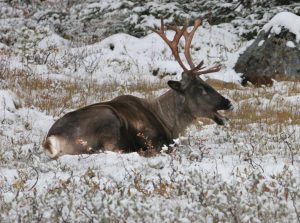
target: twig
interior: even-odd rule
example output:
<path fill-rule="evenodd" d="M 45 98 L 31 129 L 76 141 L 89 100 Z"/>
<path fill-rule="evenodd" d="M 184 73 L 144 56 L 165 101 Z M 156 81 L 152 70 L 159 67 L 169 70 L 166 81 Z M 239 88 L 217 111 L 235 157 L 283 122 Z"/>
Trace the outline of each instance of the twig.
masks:
<path fill-rule="evenodd" d="M 28 191 L 32 190 L 36 185 L 39 179 L 39 174 L 37 170 L 37 169 L 32 166 L 30 167 L 35 171 L 37 176 L 36 179 L 35 183 L 34 183 L 30 189 L 28 189 Z"/>

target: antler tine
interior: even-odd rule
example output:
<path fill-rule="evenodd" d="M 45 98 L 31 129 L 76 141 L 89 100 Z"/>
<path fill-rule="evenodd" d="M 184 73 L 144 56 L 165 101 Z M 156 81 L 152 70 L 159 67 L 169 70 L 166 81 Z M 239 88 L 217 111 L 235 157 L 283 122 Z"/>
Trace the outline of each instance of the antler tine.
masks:
<path fill-rule="evenodd" d="M 175 58 L 185 72 L 187 72 L 189 71 L 183 63 L 180 58 L 178 48 L 179 41 L 182 36 L 186 30 L 187 28 L 187 26 L 183 26 L 181 29 L 177 28 L 176 24 L 171 26 L 167 26 L 171 29 L 175 31 L 175 35 L 172 41 L 169 40 L 166 36 L 164 32 L 164 25 L 163 18 L 161 18 L 161 26 L 159 30 L 149 27 L 149 29 L 156 33 L 167 43 L 171 50 Z"/>
<path fill-rule="evenodd" d="M 192 70 L 194 70 L 195 66 L 191 58 L 190 50 L 190 46 L 195 33 L 198 28 L 201 24 L 201 19 L 196 19 L 194 23 L 194 26 L 191 32 L 189 32 L 186 30 L 183 35 L 184 35 L 185 41 L 184 53 L 187 60 Z M 186 20 L 185 24 L 188 25 L 188 21 Z M 202 65 L 203 65 L 202 61 L 197 67 L 202 63 Z M 201 67 L 200 65 L 199 69 Z"/>
<path fill-rule="evenodd" d="M 190 50 L 190 46 L 195 33 L 198 28 L 201 24 L 202 23 L 201 19 L 196 19 L 194 23 L 194 26 L 191 32 L 188 32 L 187 29 L 184 33 L 185 43 L 184 53 L 187 60 L 189 64 L 192 69 L 188 72 L 192 75 L 199 75 L 216 72 L 220 70 L 222 66 L 218 65 L 217 65 L 206 70 L 202 70 L 206 67 L 204 66 L 203 68 L 204 61 L 202 60 L 196 67 L 191 58 Z"/>
<path fill-rule="evenodd" d="M 202 67 L 204 63 L 203 59 L 197 66 L 190 70 L 190 73 L 194 73 L 192 72 L 198 71 L 205 68 L 206 67 Z"/>
<path fill-rule="evenodd" d="M 171 25 L 167 25 L 168 28 L 174 31 L 175 31 L 175 35 L 172 41 L 170 41 L 167 37 L 165 33 L 165 27 L 162 17 L 161 19 L 161 28 L 157 29 L 151 27 L 147 27 L 151 30 L 156 33 L 167 43 L 171 50 L 176 60 L 187 74 L 193 76 L 216 72 L 220 70 L 221 66 L 219 65 L 212 67 L 208 69 L 204 70 L 205 66 L 203 67 L 204 61 L 203 63 L 203 59 L 196 67 L 191 58 L 190 49 L 190 48 L 192 40 L 197 29 L 201 24 L 201 19 L 199 19 L 195 20 L 194 25 L 194 26 L 191 32 L 187 32 L 188 24 L 187 20 L 182 28 L 177 27 L 176 22 Z M 185 39 L 184 53 L 187 61 L 190 66 L 190 69 L 187 69 L 180 58 L 179 53 L 178 46 L 180 39 L 183 35 Z"/>
<path fill-rule="evenodd" d="M 164 29 L 164 22 L 162 17 L 161 20 L 161 28 L 160 29 L 163 34 L 164 34 L 165 30 Z"/>
<path fill-rule="evenodd" d="M 175 22 L 173 22 L 172 25 L 166 25 L 167 27 L 168 28 L 176 32 L 178 30 L 177 26 Z"/>
<path fill-rule="evenodd" d="M 215 66 L 210 68 L 206 70 L 201 71 L 200 72 L 198 68 L 198 72 L 193 73 L 196 75 L 200 75 L 204 74 L 217 72 L 220 71 L 221 67 L 221 65 L 217 65 Z M 200 68 L 200 70 L 206 68 L 204 67 L 202 68 Z"/>

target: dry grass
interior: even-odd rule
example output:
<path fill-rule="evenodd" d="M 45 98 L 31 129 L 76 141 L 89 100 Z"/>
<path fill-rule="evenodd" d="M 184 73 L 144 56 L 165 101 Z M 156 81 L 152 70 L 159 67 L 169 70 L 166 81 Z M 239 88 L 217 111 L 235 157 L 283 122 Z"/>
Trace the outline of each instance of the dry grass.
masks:
<path fill-rule="evenodd" d="M 255 107 L 245 104 L 241 106 L 235 111 L 230 114 L 228 114 L 229 119 L 230 117 L 232 127 L 235 128 L 239 129 L 243 129 L 247 128 L 247 125 L 253 123 L 264 123 L 269 125 L 278 124 L 287 124 L 287 125 L 291 123 L 296 124 L 300 124 L 300 114 L 293 113 L 287 110 L 279 111 L 278 110 L 271 107 L 264 109 L 255 108 Z"/>
<path fill-rule="evenodd" d="M 67 110 L 82 107 L 88 104 L 109 100 L 118 95 L 137 93 L 147 97 L 152 97 L 160 90 L 166 88 L 166 84 L 163 81 L 155 84 L 146 82 L 142 82 L 125 86 L 121 86 L 114 83 L 104 83 L 100 84 L 94 81 L 59 81 L 51 79 L 42 79 L 25 70 L 13 70 L 8 72 L 7 69 L 1 72 L 1 79 L 5 80 L 4 87 L 12 90 L 22 99 L 27 107 L 33 106 L 52 115 L 57 116 L 63 114 Z M 296 124 L 300 124 L 300 114 L 297 112 L 300 108 L 295 108 L 295 106 L 285 101 L 271 104 L 275 95 L 284 94 L 283 96 L 288 96 L 299 95 L 300 91 L 300 82 L 296 81 L 285 81 L 281 82 L 275 87 L 243 87 L 234 83 L 226 83 L 221 81 L 209 79 L 207 82 L 221 93 L 232 100 L 236 103 L 236 111 L 228 112 L 225 115 L 230 118 L 232 126 L 237 129 L 246 128 L 248 124 L 254 123 L 279 124 L 286 124 L 291 123 Z M 270 101 L 270 106 L 260 106 L 259 101 L 260 98 Z M 200 119 L 205 124 L 211 124 L 212 120 Z M 257 99 L 257 104 L 253 104 L 253 99 Z M 279 92 L 277 87 L 281 87 Z"/>
<path fill-rule="evenodd" d="M 45 79 L 40 78 L 30 72 L 25 70 L 16 69 L 14 70 L 6 70 L 1 72 L 1 79 L 6 81 L 4 83 L 4 88 L 14 91 L 23 101 L 25 106 L 28 107 L 34 106 L 40 110 L 55 116 L 59 116 L 67 110 L 70 109 L 79 108 L 89 104 L 109 100 L 118 95 L 123 94 L 127 94 L 138 93 L 148 97 L 154 97 L 155 92 L 167 86 L 162 82 L 153 84 L 146 81 L 125 86 L 118 85 L 115 83 L 99 83 L 96 81 L 86 81 L 82 80 L 72 81 L 60 81 L 49 78 Z"/>
<path fill-rule="evenodd" d="M 149 97 L 154 96 L 156 91 L 158 91 L 167 87 L 167 84 L 162 81 L 163 82 L 153 83 L 148 82 L 144 81 L 141 81 L 141 82 L 137 84 L 137 83 L 125 86 L 126 89 L 125 92 L 137 92 L 141 93 L 147 97 Z"/>
<path fill-rule="evenodd" d="M 58 81 L 50 79 L 41 79 L 24 70 L 18 70 L 16 69 L 5 74 L 5 84 L 4 88 L 11 89 L 24 101 L 24 105 L 28 107 L 33 106 L 52 115 L 59 115 L 64 112 L 64 109 L 68 109 L 76 107 L 81 107 L 85 105 L 87 101 L 91 100 L 91 96 L 95 97 L 99 97 L 99 100 L 103 99 L 113 92 L 114 87 L 108 84 L 99 85 L 93 82 L 87 83 L 80 81 Z"/>
<path fill-rule="evenodd" d="M 281 81 L 296 82 L 300 82 L 300 78 L 299 77 L 295 75 L 296 76 L 289 76 L 282 74 L 276 74 L 274 78 L 276 81 Z"/>
<path fill-rule="evenodd" d="M 225 112 L 230 121 L 232 128 L 241 129 L 245 130 L 248 126 L 246 125 L 253 123 L 264 123 L 269 125 L 278 124 L 283 124 L 287 125 L 291 123 L 296 124 L 300 124 L 300 115 L 299 111 L 300 107 L 299 105 L 295 106 L 284 99 L 285 97 L 299 95 L 300 93 L 300 82 L 285 78 L 285 80 L 279 82 L 276 86 L 270 87 L 258 87 L 252 86 L 244 87 L 234 84 L 229 84 L 214 80 L 209 82 L 213 87 L 223 94 L 227 96 L 236 103 L 235 110 L 231 112 Z M 269 101 L 270 105 L 264 106 L 260 105 L 261 98 L 262 100 Z M 211 121 L 200 119 L 205 124 L 211 124 Z M 283 101 L 277 101 L 278 94 L 283 97 Z M 253 104 L 253 99 L 257 100 L 257 104 Z M 274 103 L 275 100 L 277 103 Z"/>
<path fill-rule="evenodd" d="M 226 90 L 224 89 L 228 90 L 241 89 L 244 88 L 240 85 L 235 83 L 230 82 L 226 82 L 219 80 L 213 79 L 209 79 L 205 82 L 212 86 L 217 90 Z"/>

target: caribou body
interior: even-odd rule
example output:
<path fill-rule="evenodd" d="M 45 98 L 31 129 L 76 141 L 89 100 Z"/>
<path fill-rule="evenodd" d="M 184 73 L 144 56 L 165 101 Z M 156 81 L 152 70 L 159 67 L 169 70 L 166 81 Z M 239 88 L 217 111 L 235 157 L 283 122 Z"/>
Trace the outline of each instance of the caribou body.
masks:
<path fill-rule="evenodd" d="M 124 95 L 117 97 L 113 100 L 90 105 L 69 113 L 56 121 L 49 131 L 44 143 L 44 147 L 48 155 L 53 158 L 66 154 L 78 154 L 91 153 L 103 150 L 131 152 L 145 150 L 152 148 L 159 150 L 163 145 L 167 145 L 199 117 L 206 117 L 212 119 L 218 124 L 222 125 L 226 123 L 227 118 L 218 113 L 219 110 L 227 110 L 232 108 L 231 102 L 220 94 L 200 78 L 199 75 L 219 71 L 221 67 L 217 66 L 204 70 L 203 62 L 196 66 L 192 62 L 189 50 L 192 38 L 196 30 L 200 25 L 200 20 L 196 20 L 192 32 L 187 32 L 187 23 L 180 29 L 176 25 L 170 26 L 176 33 L 172 41 L 168 40 L 164 33 L 164 27 L 163 20 L 159 30 L 151 29 L 155 32 L 159 34 L 170 47 L 176 59 L 183 69 L 182 78 L 180 81 L 168 81 L 168 84 L 171 89 L 162 95 L 152 100 L 148 100 L 129 95 Z M 185 39 L 185 56 L 190 66 L 188 70 L 179 57 L 178 46 L 179 40 L 183 35 Z"/>

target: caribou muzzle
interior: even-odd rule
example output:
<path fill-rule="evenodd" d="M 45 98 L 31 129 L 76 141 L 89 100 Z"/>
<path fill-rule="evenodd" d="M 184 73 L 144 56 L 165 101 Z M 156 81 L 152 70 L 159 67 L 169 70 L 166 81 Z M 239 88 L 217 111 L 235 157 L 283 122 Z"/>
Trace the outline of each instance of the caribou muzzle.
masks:
<path fill-rule="evenodd" d="M 216 110 L 213 115 L 213 120 L 219 125 L 224 125 L 228 122 L 228 118 L 222 115 L 217 111 L 221 110 L 225 110 L 230 111 L 234 109 L 233 105 L 232 104 L 228 99 L 225 98 L 224 97 Z"/>

